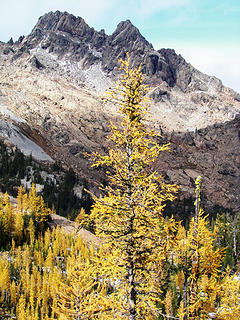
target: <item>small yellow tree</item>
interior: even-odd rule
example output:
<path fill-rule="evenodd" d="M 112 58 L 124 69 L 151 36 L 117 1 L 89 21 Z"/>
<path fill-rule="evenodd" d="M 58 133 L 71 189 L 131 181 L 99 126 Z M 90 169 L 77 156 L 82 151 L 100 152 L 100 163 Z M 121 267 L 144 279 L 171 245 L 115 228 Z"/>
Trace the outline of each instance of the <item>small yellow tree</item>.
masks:
<path fill-rule="evenodd" d="M 15 220 L 14 231 L 14 235 L 18 242 L 19 243 L 21 243 L 23 236 L 24 225 L 24 221 L 23 216 L 21 212 L 17 211 L 15 215 Z"/>
<path fill-rule="evenodd" d="M 214 315 L 214 319 L 219 320 L 224 319 L 229 320 L 233 320 L 240 319 L 240 285 L 239 276 L 234 275 L 230 275 L 230 270 L 227 270 L 224 274 L 221 280 L 221 282 L 219 288 L 220 289 L 218 293 L 218 302 Z"/>
<path fill-rule="evenodd" d="M 110 319 L 112 318 L 107 318 L 102 314 L 111 309 L 109 301 L 106 298 L 106 287 L 103 281 L 98 278 L 95 268 L 97 268 L 97 264 L 93 263 L 95 259 L 86 245 L 82 245 L 76 251 L 76 246 L 71 249 L 71 254 L 67 259 L 66 275 L 58 280 L 56 292 L 56 304 L 54 312 L 61 317 L 58 319 L 70 320 L 74 319 L 75 320 L 100 319 L 98 320 L 106 319 Z"/>
<path fill-rule="evenodd" d="M 11 235 L 14 229 L 14 222 L 13 207 L 10 201 L 9 195 L 6 192 L 3 197 L 1 195 L 0 200 L 0 247 L 2 246 L 1 239 L 2 236 L 2 242 L 4 242 L 4 240 L 10 238 Z"/>
<path fill-rule="evenodd" d="M 85 211 L 84 208 L 81 208 L 80 212 L 75 219 L 75 221 L 79 226 L 79 228 L 87 227 L 88 223 L 89 223 L 88 220 L 88 216 Z"/>
<path fill-rule="evenodd" d="M 159 145 L 157 140 L 158 136 L 154 131 L 148 129 L 146 124 L 148 109 L 146 96 L 147 88 L 143 83 L 144 78 L 140 68 L 133 70 L 129 68 L 129 58 L 125 61 L 121 61 L 121 69 L 123 73 L 119 82 L 109 93 L 109 100 L 119 106 L 119 111 L 122 119 L 120 127 L 111 124 L 111 134 L 108 139 L 110 143 L 108 154 L 103 156 L 97 153 L 93 155 L 94 166 L 104 166 L 108 167 L 107 175 L 109 182 L 108 186 L 103 189 L 105 196 L 98 198 L 94 197 L 95 201 L 91 215 L 95 223 L 97 236 L 105 238 L 106 255 L 104 259 L 106 265 L 112 266 L 110 273 L 113 279 L 119 279 L 114 284 L 114 292 L 116 304 L 121 309 L 113 311 L 128 320 L 144 319 L 156 319 L 158 312 L 157 304 L 161 290 L 159 281 L 160 277 L 161 263 L 165 258 L 171 243 L 171 233 L 175 226 L 173 219 L 166 221 L 162 215 L 165 201 L 174 199 L 174 194 L 177 190 L 177 186 L 165 184 L 159 174 L 150 168 L 161 152 L 169 149 L 169 145 Z"/>
<path fill-rule="evenodd" d="M 17 203 L 17 210 L 23 214 L 26 213 L 26 212 L 28 208 L 28 196 L 25 192 L 25 188 L 24 190 L 23 186 L 21 186 L 18 188 Z"/>
<path fill-rule="evenodd" d="M 9 295 L 10 287 L 10 272 L 8 266 L 8 262 L 3 259 L 0 259 L 0 304 L 5 300 L 7 300 Z"/>
<path fill-rule="evenodd" d="M 207 218 L 200 206 L 200 188 L 201 176 L 196 181 L 196 191 L 195 216 L 192 220 L 188 232 L 185 232 L 184 228 L 180 225 L 178 229 L 178 233 L 176 237 L 176 243 L 174 255 L 175 263 L 181 271 L 181 274 L 184 275 L 184 280 L 181 281 L 182 286 L 178 280 L 179 287 L 183 292 L 183 298 L 179 314 L 181 320 L 208 320 L 211 313 L 215 319 L 224 319 L 235 320 L 239 318 L 240 306 L 239 307 L 240 291 L 239 293 L 240 286 L 237 280 L 222 271 L 222 264 L 224 256 L 224 250 L 216 249 L 215 244 L 216 232 L 210 230 Z M 179 272 L 176 278 L 179 278 Z"/>
<path fill-rule="evenodd" d="M 29 190 L 28 201 L 28 211 L 31 215 L 31 212 L 34 216 L 34 219 L 36 222 L 41 231 L 43 231 L 46 222 L 47 222 L 52 211 L 48 208 L 46 206 L 42 197 L 42 196 L 37 195 L 37 190 L 35 184 L 32 184 L 32 187 L 30 191 Z"/>

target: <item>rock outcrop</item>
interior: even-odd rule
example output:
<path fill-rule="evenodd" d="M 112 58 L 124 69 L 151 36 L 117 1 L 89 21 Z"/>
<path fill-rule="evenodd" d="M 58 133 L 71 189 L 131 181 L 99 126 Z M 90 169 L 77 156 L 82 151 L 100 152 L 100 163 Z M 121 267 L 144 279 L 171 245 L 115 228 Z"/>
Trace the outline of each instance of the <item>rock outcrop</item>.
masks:
<path fill-rule="evenodd" d="M 183 133 L 177 133 L 173 132 L 165 137 L 165 142 L 171 142 L 171 152 L 167 153 L 163 153 L 158 163 L 158 167 L 162 169 L 163 175 L 172 181 L 181 186 L 181 191 L 183 196 L 190 195 L 194 198 L 194 192 L 195 180 L 198 175 L 203 176 L 203 192 L 205 196 L 204 208 L 212 208 L 216 205 L 238 211 L 240 210 L 239 182 L 240 178 L 240 115 L 233 120 L 222 124 L 218 123 L 208 127 L 191 132 Z"/>

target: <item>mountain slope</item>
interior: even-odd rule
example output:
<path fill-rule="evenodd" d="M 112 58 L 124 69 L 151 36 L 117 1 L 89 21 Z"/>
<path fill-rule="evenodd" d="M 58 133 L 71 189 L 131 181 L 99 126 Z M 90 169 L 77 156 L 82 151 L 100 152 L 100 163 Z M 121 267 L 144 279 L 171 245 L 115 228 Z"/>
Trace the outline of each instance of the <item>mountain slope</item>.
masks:
<path fill-rule="evenodd" d="M 189 197 L 193 192 L 192 179 L 194 174 L 191 170 L 201 173 L 206 184 L 206 195 L 209 205 L 219 204 L 236 210 L 239 206 L 239 200 L 236 195 L 238 186 L 239 170 L 239 140 L 238 136 L 239 124 L 240 95 L 232 90 L 223 86 L 219 79 L 203 74 L 188 63 L 172 49 L 161 49 L 156 51 L 129 20 L 119 23 L 113 34 L 109 36 L 102 30 L 98 32 L 87 25 L 83 19 L 64 12 L 49 12 L 40 18 L 30 35 L 20 38 L 16 43 L 0 44 L 0 111 L 4 120 L 17 127 L 20 132 L 35 142 L 53 159 L 62 161 L 66 166 L 70 166 L 81 176 L 85 177 L 92 185 L 93 191 L 98 183 L 104 179 L 104 172 L 89 169 L 89 163 L 85 156 L 85 152 L 104 151 L 106 144 L 104 137 L 108 134 L 108 126 L 109 120 L 117 121 L 118 117 L 115 105 L 103 103 L 101 97 L 105 90 L 112 85 L 119 75 L 119 59 L 124 57 L 129 52 L 132 68 L 141 65 L 150 89 L 149 95 L 152 96 L 150 125 L 162 132 L 165 139 L 171 141 L 173 152 L 163 156 L 159 163 L 159 169 L 174 182 L 182 184 L 184 194 Z"/>

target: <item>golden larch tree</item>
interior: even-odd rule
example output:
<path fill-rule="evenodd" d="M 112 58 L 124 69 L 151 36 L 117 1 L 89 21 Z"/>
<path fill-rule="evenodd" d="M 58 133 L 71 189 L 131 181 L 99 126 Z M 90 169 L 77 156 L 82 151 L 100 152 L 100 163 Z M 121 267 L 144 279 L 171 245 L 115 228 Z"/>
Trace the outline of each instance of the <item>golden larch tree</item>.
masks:
<path fill-rule="evenodd" d="M 201 177 L 196 178 L 196 188 L 195 215 L 190 224 L 190 229 L 186 232 L 182 226 L 179 226 L 175 244 L 174 261 L 179 270 L 180 270 L 176 276 L 176 281 L 180 290 L 182 291 L 182 300 L 180 309 L 178 314 L 181 320 L 208 320 L 211 313 L 215 319 L 223 319 L 235 320 L 239 319 L 240 306 L 239 304 L 240 294 L 239 290 L 240 284 L 235 278 L 235 276 L 230 276 L 222 270 L 222 266 L 224 255 L 224 250 L 217 248 L 215 244 L 216 238 L 216 230 L 212 231 L 209 226 L 209 222 L 200 205 L 200 191 Z M 179 281 L 180 274 L 182 279 Z"/>
<path fill-rule="evenodd" d="M 94 196 L 95 203 L 90 217 L 94 220 L 97 235 L 104 239 L 105 257 L 103 257 L 104 275 L 108 274 L 112 278 L 114 295 L 116 304 L 113 308 L 115 314 L 130 320 L 143 319 L 157 319 L 158 313 L 159 292 L 161 292 L 160 273 L 161 265 L 171 245 L 172 233 L 175 227 L 175 223 L 173 219 L 166 220 L 162 215 L 165 201 L 174 199 L 174 194 L 178 188 L 174 185 L 165 184 L 160 174 L 152 169 L 153 164 L 161 152 L 169 150 L 169 145 L 162 145 L 158 143 L 159 135 L 147 127 L 148 110 L 149 106 L 146 96 L 148 90 L 144 82 L 144 77 L 140 68 L 132 70 L 129 66 L 129 58 L 125 61 L 121 60 L 121 68 L 123 72 L 119 83 L 108 92 L 108 100 L 118 105 L 122 123 L 118 126 L 111 123 L 111 134 L 108 138 L 110 144 L 107 155 L 92 154 L 93 167 L 102 166 L 107 167 L 108 186 L 102 188 L 104 196 L 98 198 Z"/>

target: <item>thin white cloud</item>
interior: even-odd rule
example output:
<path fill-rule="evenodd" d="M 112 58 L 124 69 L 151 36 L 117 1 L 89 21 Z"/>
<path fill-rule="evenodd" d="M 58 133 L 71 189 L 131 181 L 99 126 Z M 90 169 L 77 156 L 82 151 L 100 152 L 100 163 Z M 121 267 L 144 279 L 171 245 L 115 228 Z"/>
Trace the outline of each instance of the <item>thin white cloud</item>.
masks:
<path fill-rule="evenodd" d="M 195 48 L 191 50 L 188 49 L 183 51 L 185 58 L 192 62 L 190 63 L 201 71 L 206 73 L 217 77 L 222 80 L 223 84 L 231 88 L 240 93 L 240 82 L 239 78 L 240 70 L 240 62 L 239 58 L 240 54 L 240 48 L 236 46 L 237 47 L 226 46 L 218 47 L 220 46 L 214 47 L 203 47 Z"/>
<path fill-rule="evenodd" d="M 124 17 L 126 16 L 131 18 L 132 17 L 135 19 L 145 19 L 150 17 L 151 15 L 156 14 L 161 10 L 164 11 L 172 8 L 176 9 L 180 7 L 186 7 L 190 0 L 147 0 L 149 1 L 143 0 L 112 0 L 108 8 L 108 12 L 111 12 L 113 17 L 119 16 Z"/>
<path fill-rule="evenodd" d="M 177 9 L 175 8 L 185 6 L 187 5 L 189 1 L 187 0 L 152 0 L 144 1 L 146 0 L 142 0 L 138 1 L 132 1 L 138 14 L 145 16 L 148 16 L 153 14 L 160 10 L 164 10 L 172 8 Z"/>
<path fill-rule="evenodd" d="M 77 16 L 80 16 L 87 20 L 88 22 L 92 22 L 99 17 L 103 16 L 105 12 L 107 12 L 112 6 L 114 2 L 115 1 L 107 0 L 100 0 L 102 1 L 94 0 L 85 1 L 67 0 L 69 1 L 63 0 L 56 0 L 48 1 L 50 0 L 45 0 L 44 3 L 45 12 L 58 10 L 61 11 L 66 11 L 73 14 Z"/>

